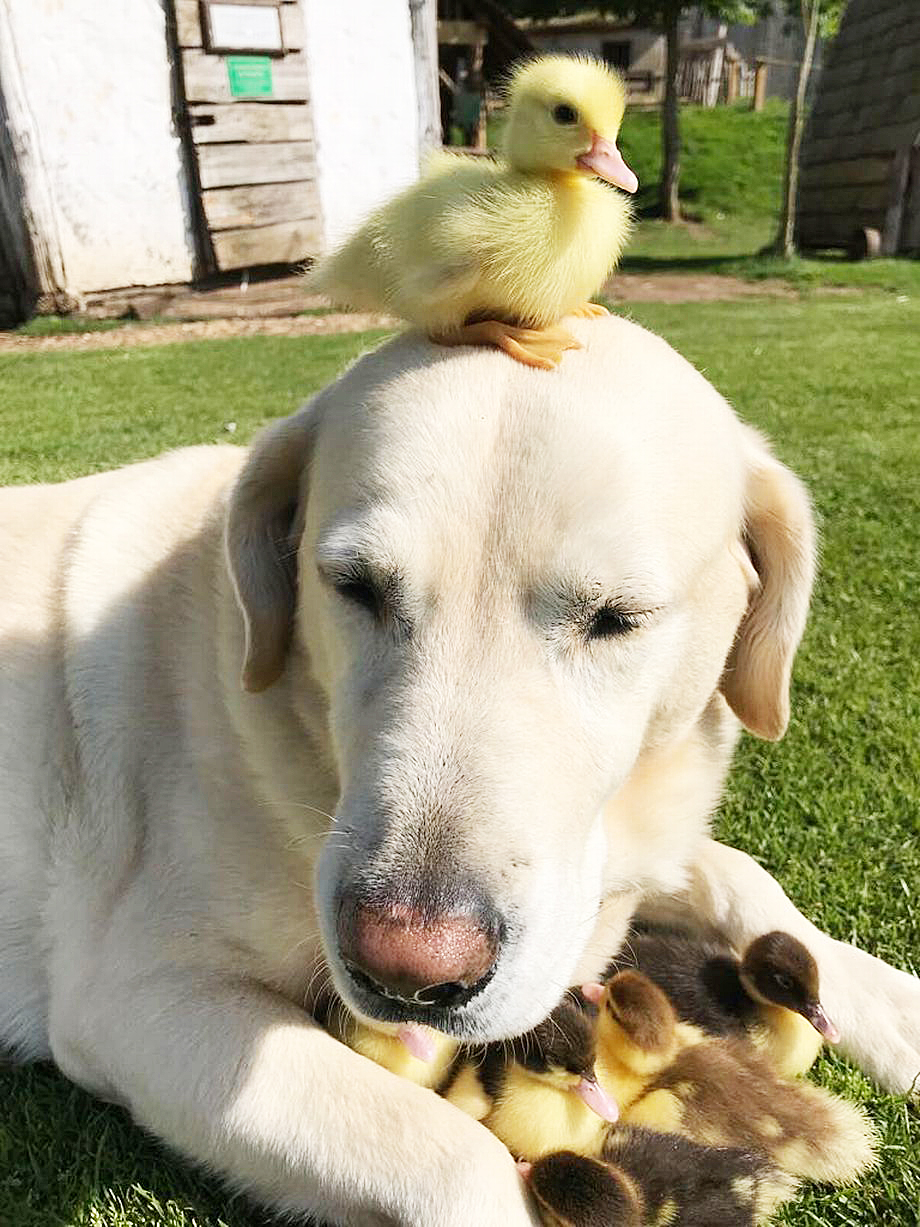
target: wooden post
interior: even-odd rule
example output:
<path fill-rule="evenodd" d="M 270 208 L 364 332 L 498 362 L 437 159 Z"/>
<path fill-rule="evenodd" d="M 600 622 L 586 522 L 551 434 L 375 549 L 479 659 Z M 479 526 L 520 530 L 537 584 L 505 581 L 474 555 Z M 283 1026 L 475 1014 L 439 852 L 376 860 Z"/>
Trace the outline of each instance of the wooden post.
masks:
<path fill-rule="evenodd" d="M 768 64 L 762 60 L 756 60 L 753 102 L 753 111 L 758 112 L 763 110 L 766 99 L 768 71 Z"/>
<path fill-rule="evenodd" d="M 709 74 L 706 84 L 704 103 L 705 107 L 715 107 L 718 103 L 724 62 L 725 42 L 727 38 L 727 24 L 721 23 L 718 28 L 717 36 L 721 41 L 711 50 L 708 66 Z"/>
<path fill-rule="evenodd" d="M 415 65 L 415 75 L 418 115 L 419 153 L 421 161 L 432 149 L 440 148 L 442 141 L 440 106 L 437 12 L 436 0 L 409 0 L 409 6 Z"/>
<path fill-rule="evenodd" d="M 471 84 L 479 90 L 481 102 L 474 140 L 473 147 L 479 150 L 485 150 L 487 146 L 487 137 L 485 95 L 483 75 L 483 67 L 485 40 L 484 32 L 480 32 L 477 41 L 473 46 L 470 79 Z"/>
<path fill-rule="evenodd" d="M 740 78 L 741 66 L 739 61 L 732 61 L 729 66 L 726 103 L 730 104 L 736 101 L 740 92 Z"/>

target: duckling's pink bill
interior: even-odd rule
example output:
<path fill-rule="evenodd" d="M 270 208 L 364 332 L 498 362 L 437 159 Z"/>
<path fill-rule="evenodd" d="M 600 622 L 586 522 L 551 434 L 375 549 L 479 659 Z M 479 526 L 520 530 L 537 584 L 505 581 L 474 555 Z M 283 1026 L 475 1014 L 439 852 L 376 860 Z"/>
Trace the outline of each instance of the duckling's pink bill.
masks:
<path fill-rule="evenodd" d="M 575 1091 L 579 1098 L 600 1117 L 609 1122 L 615 1122 L 619 1116 L 618 1106 L 595 1079 L 582 1078 Z"/>
<path fill-rule="evenodd" d="M 407 1024 L 399 1029 L 398 1037 L 413 1057 L 425 1063 L 429 1063 L 435 1058 L 435 1045 L 433 1037 L 428 1029 L 416 1024 Z"/>
<path fill-rule="evenodd" d="M 837 1044 L 840 1040 L 840 1033 L 834 1024 L 829 1018 L 820 1004 L 809 1006 L 804 1012 L 804 1016 L 829 1044 Z"/>
<path fill-rule="evenodd" d="M 597 133 L 593 133 L 593 141 L 590 150 L 577 158 L 577 165 L 582 169 L 590 171 L 611 184 L 623 188 L 626 192 L 634 193 L 638 187 L 638 179 L 636 175 L 626 163 L 616 144 L 601 137 Z"/>

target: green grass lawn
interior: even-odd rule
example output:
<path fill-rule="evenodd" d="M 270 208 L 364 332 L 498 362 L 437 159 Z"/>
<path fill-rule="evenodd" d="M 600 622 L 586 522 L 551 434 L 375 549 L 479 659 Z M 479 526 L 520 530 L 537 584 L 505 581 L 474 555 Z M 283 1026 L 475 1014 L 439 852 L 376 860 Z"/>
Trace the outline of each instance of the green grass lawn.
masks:
<path fill-rule="evenodd" d="M 779 455 L 808 480 L 823 529 L 822 571 L 812 617 L 796 670 L 793 719 L 787 739 L 775 746 L 744 739 L 717 826 L 720 835 L 748 849 L 776 874 L 803 909 L 826 929 L 916 972 L 920 946 L 920 746 L 920 630 L 915 608 L 920 579 L 917 545 L 920 456 L 920 397 L 916 353 L 920 304 L 879 294 L 852 299 L 641 307 L 630 314 L 667 337 L 726 393 L 742 415 L 774 437 Z M 136 459 L 179 444 L 229 438 L 226 423 L 237 422 L 234 439 L 243 443 L 264 420 L 289 411 L 373 338 L 256 338 L 130 350 L 0 357 L 0 481 L 52 480 Z M 256 1227 L 264 1217 L 172 1157 L 130 1124 L 123 1112 L 95 1102 L 43 1067 L 0 1073 L 0 1225 L 24 1227 Z M 857 1187 L 841 1191 L 813 1187 L 780 1217 L 792 1227 L 916 1227 L 920 1220 L 920 1121 L 916 1107 L 879 1092 L 838 1057 L 823 1058 L 817 1074 L 824 1084 L 866 1103 L 881 1132 L 880 1166 Z"/>
<path fill-rule="evenodd" d="M 842 252 L 813 253 L 789 262 L 758 254 L 775 236 L 781 202 L 788 110 L 787 103 L 771 98 L 761 113 L 753 113 L 747 101 L 721 108 L 681 107 L 682 145 L 680 191 L 682 208 L 690 224 L 673 226 L 656 220 L 658 182 L 661 174 L 660 119 L 657 111 L 628 112 L 618 142 L 641 182 L 636 202 L 640 220 L 621 264 L 624 271 L 720 273 L 755 280 L 778 276 L 804 291 L 825 286 L 886 289 L 897 294 L 920 295 L 920 261 L 903 258 L 850 262 Z"/>

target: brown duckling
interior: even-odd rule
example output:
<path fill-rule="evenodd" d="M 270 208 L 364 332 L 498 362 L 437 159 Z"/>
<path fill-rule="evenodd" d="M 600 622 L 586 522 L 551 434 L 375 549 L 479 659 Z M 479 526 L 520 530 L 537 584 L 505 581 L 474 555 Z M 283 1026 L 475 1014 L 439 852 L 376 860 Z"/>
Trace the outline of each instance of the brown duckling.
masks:
<path fill-rule="evenodd" d="M 595 1074 L 595 1040 L 593 1019 L 568 1000 L 561 1003 L 550 1016 L 530 1032 L 510 1041 L 488 1045 L 469 1054 L 469 1064 L 458 1073 L 445 1092 L 447 1099 L 470 1112 L 499 1137 L 516 1157 L 531 1161 L 556 1150 L 567 1149 L 586 1155 L 599 1154 L 607 1123 L 617 1118 L 617 1107 Z"/>
<path fill-rule="evenodd" d="M 561 1227 L 609 1227 L 613 1224 L 667 1225 L 671 1227 L 755 1227 L 795 1192 L 795 1181 L 774 1167 L 765 1156 L 740 1150 L 701 1146 L 681 1136 L 632 1127 L 610 1128 L 600 1162 L 568 1151 L 549 1154 L 533 1164 L 525 1174 L 546 1222 Z"/>
<path fill-rule="evenodd" d="M 659 1132 L 641 1127 L 625 1126 L 609 1129 L 602 1153 L 603 1160 L 623 1172 L 638 1190 L 645 1205 L 646 1221 L 671 1227 L 752 1227 L 765 1221 L 780 1204 L 793 1196 L 797 1181 L 774 1166 L 766 1156 L 753 1151 L 700 1145 L 681 1135 Z"/>
<path fill-rule="evenodd" d="M 839 1034 L 820 1003 L 818 966 L 806 946 L 786 932 L 772 931 L 752 941 L 740 960 L 727 945 L 694 937 L 688 933 L 650 927 L 635 929 L 607 972 L 636 967 L 664 990 L 681 1020 L 695 1024 L 712 1035 L 747 1034 L 783 1077 L 805 1073 L 815 1061 L 823 1042 L 837 1043 Z"/>
<path fill-rule="evenodd" d="M 605 985 L 596 984 L 582 986 L 582 994 L 599 1009 L 596 1021 L 596 1066 L 599 1078 L 619 1105 L 621 1113 L 644 1095 L 656 1077 L 674 1061 L 680 1051 L 703 1041 L 705 1035 L 699 1028 L 680 1022 L 668 998 L 653 982 L 637 971 L 627 970 L 612 976 Z M 669 1129 L 672 1123 L 668 1118 L 655 1122 L 661 1129 Z"/>
<path fill-rule="evenodd" d="M 645 1207 L 638 1189 L 625 1173 L 597 1160 L 566 1150 L 548 1154 L 533 1164 L 525 1175 L 541 1211 L 541 1219 L 550 1227 L 640 1227 L 646 1222 Z"/>
<path fill-rule="evenodd" d="M 700 1144 L 760 1151 L 781 1169 L 797 1177 L 841 1183 L 854 1179 L 873 1162 L 873 1133 L 865 1114 L 857 1107 L 809 1083 L 782 1078 L 743 1036 L 707 1036 L 698 1028 L 680 1021 L 663 991 L 637 970 L 616 974 L 600 991 L 597 1033 L 597 1070 L 620 1104 L 622 1122 L 681 1134 Z"/>

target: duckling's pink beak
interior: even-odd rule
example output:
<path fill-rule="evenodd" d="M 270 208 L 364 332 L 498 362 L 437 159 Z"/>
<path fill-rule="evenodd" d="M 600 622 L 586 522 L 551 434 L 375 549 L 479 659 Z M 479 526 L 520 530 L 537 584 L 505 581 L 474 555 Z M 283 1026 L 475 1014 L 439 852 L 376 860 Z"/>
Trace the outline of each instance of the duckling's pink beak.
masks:
<path fill-rule="evenodd" d="M 638 187 L 638 178 L 625 162 L 616 144 L 601 137 L 596 132 L 592 134 L 592 147 L 576 159 L 577 166 L 598 176 L 610 184 L 623 188 L 626 192 L 634 193 Z"/>
<path fill-rule="evenodd" d="M 413 1057 L 425 1063 L 429 1063 L 435 1058 L 435 1045 L 433 1037 L 429 1029 L 417 1024 L 406 1024 L 399 1029 L 398 1037 Z"/>
<path fill-rule="evenodd" d="M 583 1102 L 603 1119 L 609 1122 L 615 1122 L 619 1115 L 618 1107 L 596 1079 L 583 1077 L 576 1087 L 575 1092 Z"/>
<path fill-rule="evenodd" d="M 841 1037 L 839 1031 L 827 1015 L 820 1003 L 814 1003 L 802 1011 L 803 1015 L 828 1043 L 833 1044 L 838 1043 Z"/>
<path fill-rule="evenodd" d="M 597 982 L 589 982 L 580 986 L 582 995 L 590 1002 L 598 1006 L 604 997 L 605 989 L 604 985 Z"/>

